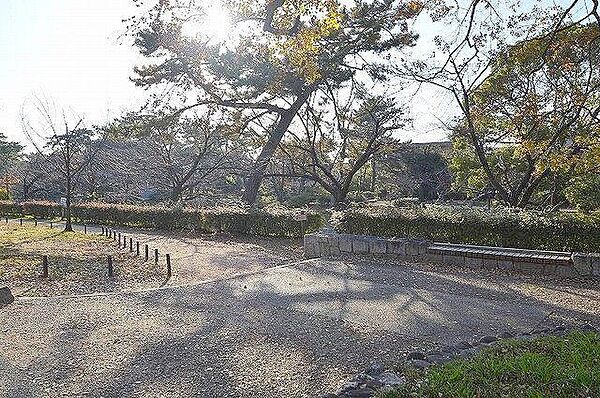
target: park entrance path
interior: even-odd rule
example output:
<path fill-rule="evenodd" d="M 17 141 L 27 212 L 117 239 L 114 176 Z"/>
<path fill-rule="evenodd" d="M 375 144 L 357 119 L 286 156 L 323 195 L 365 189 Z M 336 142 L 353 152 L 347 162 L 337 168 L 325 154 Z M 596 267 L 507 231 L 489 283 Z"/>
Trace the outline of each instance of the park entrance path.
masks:
<path fill-rule="evenodd" d="M 600 298 L 598 285 L 588 281 L 559 284 L 554 280 L 537 281 L 526 277 L 475 274 L 464 271 L 440 271 L 426 266 L 394 264 L 364 260 L 343 261 L 310 260 L 253 274 L 193 286 L 83 297 L 23 298 L 0 310 L 0 397 L 259 397 L 314 397 L 337 388 L 346 378 L 374 362 L 391 362 L 416 347 L 424 348 L 503 331 L 525 331 L 550 323 L 600 322 Z"/>

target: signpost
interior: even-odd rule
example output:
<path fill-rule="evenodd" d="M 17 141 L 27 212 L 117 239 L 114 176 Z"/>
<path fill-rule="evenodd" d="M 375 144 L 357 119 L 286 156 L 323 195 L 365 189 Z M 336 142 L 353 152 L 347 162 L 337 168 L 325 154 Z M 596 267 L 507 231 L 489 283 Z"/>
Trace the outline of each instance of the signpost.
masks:
<path fill-rule="evenodd" d="M 294 215 L 294 220 L 300 222 L 301 234 L 301 236 L 304 236 L 305 232 L 305 227 L 304 223 L 308 220 L 308 218 L 305 212 L 306 211 L 301 211 L 301 212 Z"/>

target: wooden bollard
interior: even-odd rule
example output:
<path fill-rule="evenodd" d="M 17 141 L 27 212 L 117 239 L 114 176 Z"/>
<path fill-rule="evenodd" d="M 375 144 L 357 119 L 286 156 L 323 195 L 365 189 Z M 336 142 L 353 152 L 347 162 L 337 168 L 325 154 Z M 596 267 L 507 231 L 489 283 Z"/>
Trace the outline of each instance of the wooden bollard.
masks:
<path fill-rule="evenodd" d="M 109 255 L 108 258 L 108 276 L 112 278 L 114 275 L 113 261 L 112 256 Z"/>
<path fill-rule="evenodd" d="M 48 278 L 49 273 L 48 270 L 48 258 L 45 254 L 42 259 L 42 278 Z"/>
<path fill-rule="evenodd" d="M 157 264 L 158 264 L 159 252 L 158 248 L 157 250 L 156 248 L 154 251 L 154 263 Z"/>
<path fill-rule="evenodd" d="M 139 256 L 140 254 L 140 243 L 138 242 L 136 242 L 136 255 Z"/>
<path fill-rule="evenodd" d="M 131 238 L 129 238 L 129 249 L 130 253 L 133 252 L 133 239 Z"/>
<path fill-rule="evenodd" d="M 167 279 L 171 278 L 172 274 L 171 261 L 170 254 L 166 254 L 166 258 L 167 272 Z"/>
<path fill-rule="evenodd" d="M 149 257 L 149 248 L 147 244 L 143 245 L 145 246 L 145 260 L 143 261 L 148 261 Z"/>
<path fill-rule="evenodd" d="M 119 231 L 118 236 L 118 245 L 120 248 L 121 242 L 121 234 Z"/>

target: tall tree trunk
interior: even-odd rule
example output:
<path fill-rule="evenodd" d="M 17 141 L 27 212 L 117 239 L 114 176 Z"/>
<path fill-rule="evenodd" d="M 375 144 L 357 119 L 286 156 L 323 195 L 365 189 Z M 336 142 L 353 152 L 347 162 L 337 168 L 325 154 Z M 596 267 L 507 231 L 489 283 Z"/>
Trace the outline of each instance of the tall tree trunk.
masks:
<path fill-rule="evenodd" d="M 71 216 L 71 192 L 72 188 L 71 177 L 72 176 L 68 175 L 66 180 L 66 205 L 65 214 L 66 220 L 64 232 L 73 232 Z"/>
<path fill-rule="evenodd" d="M 271 159 L 297 113 L 315 88 L 307 88 L 294 102 L 289 109 L 281 113 L 278 121 L 270 135 L 268 140 L 263 147 L 248 176 L 245 183 L 245 190 L 242 197 L 243 201 L 248 204 L 254 204 L 257 198 L 259 189 L 263 179 L 265 171 Z"/>
<path fill-rule="evenodd" d="M 171 190 L 170 199 L 173 204 L 177 203 L 181 198 L 183 191 L 183 185 L 181 184 L 177 184 L 173 186 Z"/>

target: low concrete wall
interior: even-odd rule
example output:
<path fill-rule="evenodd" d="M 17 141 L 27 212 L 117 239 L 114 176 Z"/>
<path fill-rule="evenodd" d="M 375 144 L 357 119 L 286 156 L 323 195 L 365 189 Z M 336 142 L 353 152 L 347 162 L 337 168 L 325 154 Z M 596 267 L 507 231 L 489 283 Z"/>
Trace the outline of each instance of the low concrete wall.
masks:
<path fill-rule="evenodd" d="M 390 239 L 378 237 L 320 232 L 304 236 L 304 254 L 306 258 L 337 257 L 344 255 L 362 255 L 393 256 L 401 260 L 419 262 L 441 263 L 473 269 L 502 270 L 507 270 L 540 275 L 555 275 L 571 277 L 600 277 L 600 254 L 588 253 L 567 253 L 527 250 L 454 245 L 457 249 L 435 249 L 439 246 L 454 246 L 426 241 L 407 239 Z"/>

